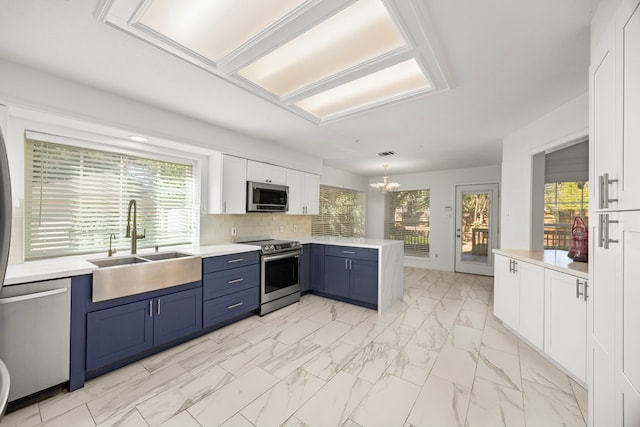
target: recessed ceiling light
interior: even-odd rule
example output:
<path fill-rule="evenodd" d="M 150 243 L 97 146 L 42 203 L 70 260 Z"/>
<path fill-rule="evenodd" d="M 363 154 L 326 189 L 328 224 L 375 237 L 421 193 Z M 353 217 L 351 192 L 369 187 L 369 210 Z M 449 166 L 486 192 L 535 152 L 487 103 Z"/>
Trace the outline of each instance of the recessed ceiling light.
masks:
<path fill-rule="evenodd" d="M 245 0 L 153 0 L 138 21 L 139 23 L 203 56 L 215 62 L 221 59 L 262 31 L 302 4 L 306 0 L 271 0 L 267 1 Z"/>
<path fill-rule="evenodd" d="M 295 104 L 295 105 L 321 119 L 325 119 L 331 116 L 344 114 L 378 104 L 414 94 L 426 91 L 432 88 L 431 84 L 415 59 L 411 59 L 336 87 L 303 100 Z"/>
<path fill-rule="evenodd" d="M 381 0 L 360 0 L 241 70 L 240 75 L 278 96 L 282 96 L 300 89 L 313 83 L 407 45 L 402 34 Z"/>
<path fill-rule="evenodd" d="M 140 142 L 147 142 L 148 140 L 148 138 L 141 136 L 135 135 L 132 135 L 128 136 L 128 138 L 133 141 Z"/>

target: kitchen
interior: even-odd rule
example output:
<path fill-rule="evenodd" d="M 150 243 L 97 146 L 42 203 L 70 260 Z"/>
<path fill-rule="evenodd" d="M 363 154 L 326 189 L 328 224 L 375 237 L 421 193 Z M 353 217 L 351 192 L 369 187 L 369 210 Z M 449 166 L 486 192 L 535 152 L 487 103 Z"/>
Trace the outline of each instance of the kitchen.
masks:
<path fill-rule="evenodd" d="M 158 43 L 142 38 L 139 27 L 122 18 L 138 2 L 3 2 L 0 97 L 0 125 L 5 133 L 13 191 L 13 233 L 9 255 L 10 270 L 28 268 L 29 241 L 37 234 L 22 234 L 31 224 L 25 195 L 28 187 L 25 140 L 53 139 L 66 144 L 78 141 L 119 152 L 132 150 L 153 152 L 153 158 L 186 158 L 198 177 L 193 194 L 193 245 L 208 247 L 264 236 L 324 246 L 331 241 L 313 240 L 314 214 L 229 213 L 211 184 L 223 174 L 225 157 L 270 165 L 319 177 L 319 188 L 345 188 L 366 193 L 363 235 L 379 244 L 378 264 L 383 265 L 387 194 L 368 189 L 382 180 L 383 164 L 390 164 L 388 181 L 401 183 L 400 191 L 430 190 L 429 257 L 405 257 L 404 298 L 416 304 L 388 324 L 385 312 L 371 319 L 360 305 L 333 305 L 332 327 L 378 331 L 360 350 L 380 351 L 386 368 L 410 347 L 422 354 L 419 365 L 433 375 L 411 382 L 398 373 L 376 377 L 356 369 L 357 357 L 349 368 L 325 377 L 321 368 L 323 344 L 352 356 L 364 341 L 327 343 L 316 337 L 318 349 L 303 340 L 310 361 L 299 361 L 306 366 L 274 384 L 276 368 L 256 359 L 255 366 L 213 355 L 210 375 L 220 375 L 220 390 L 247 391 L 249 371 L 264 388 L 256 388 L 254 397 L 220 421 L 260 424 L 256 410 L 267 397 L 297 413 L 289 421 L 311 425 L 326 397 L 358 389 L 342 422 L 375 425 L 376 396 L 405 396 L 390 406 L 391 424 L 423 424 L 436 417 L 456 419 L 455 413 L 437 409 L 446 389 L 462 394 L 457 412 L 471 424 L 493 419 L 495 412 L 480 413 L 479 403 L 495 383 L 476 359 L 479 374 L 456 378 L 442 360 L 450 356 L 465 373 L 464 341 L 456 347 L 455 334 L 447 335 L 437 349 L 419 345 L 433 307 L 423 307 L 419 295 L 439 296 L 448 329 L 467 332 L 471 356 L 491 359 L 491 333 L 505 331 L 506 341 L 518 343 L 501 348 L 506 355 L 513 350 L 521 367 L 550 363 L 487 315 L 485 334 L 461 328 L 463 311 L 471 323 L 479 316 L 470 308 L 491 311 L 466 301 L 470 294 L 486 299 L 488 283 L 480 276 L 465 284 L 456 255 L 457 186 L 500 183 L 499 230 L 493 248 L 536 250 L 539 236 L 532 231 L 534 214 L 532 155 L 548 153 L 594 135 L 587 71 L 600 51 L 594 47 L 589 57 L 589 31 L 594 45 L 608 36 L 612 21 L 638 2 L 605 2 L 571 3 L 558 12 L 553 1 L 538 5 L 498 6 L 464 5 L 465 12 L 431 2 L 381 2 L 404 27 L 402 34 L 413 49 L 392 47 L 392 53 L 313 88 L 277 99 L 247 80 L 227 70 L 239 70 L 268 45 L 256 43 L 221 62 L 220 69 L 167 47 L 166 36 Z M 412 92 L 410 99 L 324 121 L 301 110 L 306 96 L 414 55 L 429 73 L 430 90 Z M 291 336 L 279 339 L 280 327 L 299 321 L 307 328 L 325 321 L 321 309 L 311 320 L 300 318 L 293 304 L 257 320 L 250 317 L 229 328 L 238 334 L 218 332 L 214 340 L 194 339 L 199 348 L 223 352 L 226 338 L 256 345 L 247 352 L 282 351 L 284 345 L 294 346 Z M 22 409 L 33 424 L 77 417 L 78 425 L 106 422 L 108 412 L 86 387 L 68 394 L 81 393 L 81 404 L 62 410 L 68 401 Z M 188 363 L 169 364 L 166 377 L 160 368 L 163 353 L 92 380 L 98 389 L 119 376 L 154 374 L 142 389 L 159 380 L 166 391 Z M 521 375 L 511 388 L 520 403 L 507 410 L 515 425 L 536 422 L 532 407 L 551 405 L 538 397 L 536 375 Z M 564 414 L 581 426 L 589 422 L 580 385 L 567 377 L 550 389 L 558 399 L 569 397 Z M 306 2 L 286 18 L 287 23 L 299 17 L 305 29 L 354 2 Z M 116 232 L 116 258 L 128 254 L 130 239 L 125 237 L 126 199 L 117 211 L 117 230 L 105 229 L 91 260 L 106 257 L 110 232 Z M 276 396 L 293 380 L 307 379 L 314 384 L 307 392 L 318 398 L 296 403 Z M 127 420 L 159 424 L 151 399 L 126 408 Z M 177 414 L 175 422 L 204 422 L 212 411 L 204 404 Z M 279 31 L 260 32 L 262 43 L 282 44 L 283 38 L 301 30 L 283 24 Z M 616 211 L 624 208 L 617 206 L 589 216 L 611 219 L 612 241 L 617 239 Z M 330 304 L 325 296 L 309 295 L 298 306 Z M 591 292 L 598 275 L 608 274 L 591 260 L 589 278 Z M 209 389 L 205 401 L 223 403 L 229 395 Z M 632 370 L 614 382 L 634 391 Z M 140 239 L 140 252 L 155 250 L 151 240 Z M 601 167 L 591 167 L 590 181 L 595 189 Z M 592 241 L 604 226 L 590 223 Z M 451 301 L 456 289 L 464 289 L 460 304 Z M 626 195 L 611 182 L 612 199 Z M 397 150 L 397 155 L 383 159 L 375 154 Z M 130 135 L 146 136 L 147 142 L 131 142 Z M 599 206 L 592 191 L 589 206 Z M 176 357 L 197 360 L 195 353 Z M 261 337 L 268 323 L 275 329 Z M 597 245 L 589 253 L 602 257 Z M 598 407 L 622 405 L 617 400 Z M 20 411 L 7 414 L 15 420 Z M 160 252 L 171 250 L 161 243 Z"/>

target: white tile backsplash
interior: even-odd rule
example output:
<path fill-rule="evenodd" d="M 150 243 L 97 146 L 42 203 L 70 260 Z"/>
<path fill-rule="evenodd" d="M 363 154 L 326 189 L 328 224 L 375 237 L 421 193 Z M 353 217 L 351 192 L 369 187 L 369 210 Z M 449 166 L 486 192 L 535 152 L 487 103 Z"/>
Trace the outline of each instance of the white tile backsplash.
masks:
<path fill-rule="evenodd" d="M 201 215 L 200 244 L 205 245 L 228 243 L 252 237 L 262 237 L 266 236 L 279 239 L 298 239 L 311 235 L 311 226 L 312 220 L 311 216 L 262 213 L 250 213 L 242 215 Z M 236 227 L 237 233 L 236 237 L 231 235 L 231 227 Z M 295 224 L 297 231 L 293 232 Z M 280 232 L 281 225 L 284 231 Z"/>

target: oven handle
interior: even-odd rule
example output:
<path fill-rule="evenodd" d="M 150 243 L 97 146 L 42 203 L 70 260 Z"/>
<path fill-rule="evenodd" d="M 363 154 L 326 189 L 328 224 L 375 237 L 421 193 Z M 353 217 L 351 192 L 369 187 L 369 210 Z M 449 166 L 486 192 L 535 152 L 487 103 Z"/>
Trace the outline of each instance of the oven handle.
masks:
<path fill-rule="evenodd" d="M 302 250 L 298 249 L 293 251 L 289 251 L 282 253 L 271 255 L 263 255 L 262 258 L 262 262 L 266 262 L 293 257 L 298 257 L 301 255 L 301 251 Z"/>

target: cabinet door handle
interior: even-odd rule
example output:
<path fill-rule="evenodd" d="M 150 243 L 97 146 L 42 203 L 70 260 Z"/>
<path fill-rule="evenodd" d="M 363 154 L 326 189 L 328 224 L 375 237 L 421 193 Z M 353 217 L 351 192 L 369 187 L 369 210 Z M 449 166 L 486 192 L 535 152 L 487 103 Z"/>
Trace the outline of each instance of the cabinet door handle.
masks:
<path fill-rule="evenodd" d="M 602 218 L 600 223 L 602 231 L 601 241 L 603 249 L 609 249 L 609 243 L 619 243 L 619 240 L 615 239 L 610 239 L 610 224 L 616 224 L 620 221 L 614 220 L 609 220 L 609 214 L 601 214 Z"/>
<path fill-rule="evenodd" d="M 609 186 L 614 183 L 618 183 L 618 179 L 609 179 L 608 173 L 604 173 L 599 179 L 600 195 L 599 207 L 602 209 L 609 208 L 609 203 L 614 202 L 618 202 L 618 199 L 613 199 L 609 198 Z"/>
<path fill-rule="evenodd" d="M 239 307 L 243 305 L 243 302 L 239 302 L 239 303 L 234 304 L 227 307 L 229 309 L 233 309 Z"/>
<path fill-rule="evenodd" d="M 576 279 L 576 298 L 579 299 L 582 297 L 583 297 L 583 293 L 580 291 L 580 287 L 582 283 L 581 282 L 579 279 Z"/>
<path fill-rule="evenodd" d="M 161 303 L 159 298 L 158 297 L 157 304 L 157 315 L 160 315 L 161 313 Z"/>
<path fill-rule="evenodd" d="M 584 284 L 584 301 L 587 301 L 588 299 L 588 281 L 585 281 Z"/>
<path fill-rule="evenodd" d="M 229 263 L 234 263 L 241 262 L 244 260 L 241 258 L 237 259 L 234 259 L 226 261 Z"/>
<path fill-rule="evenodd" d="M 511 258 L 509 261 L 509 272 L 512 273 L 513 271 L 513 261 Z"/>
<path fill-rule="evenodd" d="M 513 260 L 513 272 L 514 274 L 517 273 L 518 269 L 517 271 L 517 266 L 518 264 L 516 260 Z"/>
<path fill-rule="evenodd" d="M 351 251 L 343 250 L 343 253 L 346 254 L 356 254 L 356 252 L 355 251 Z"/>
<path fill-rule="evenodd" d="M 239 278 L 232 280 L 228 281 L 228 284 L 232 284 L 241 282 L 245 279 L 241 278 Z"/>
<path fill-rule="evenodd" d="M 153 302 L 151 299 L 149 302 L 149 317 L 152 318 L 153 316 Z"/>
<path fill-rule="evenodd" d="M 345 269 L 348 270 L 348 259 L 345 258 Z"/>
<path fill-rule="evenodd" d="M 352 261 L 353 260 L 349 259 L 349 270 L 353 269 L 352 268 Z"/>

